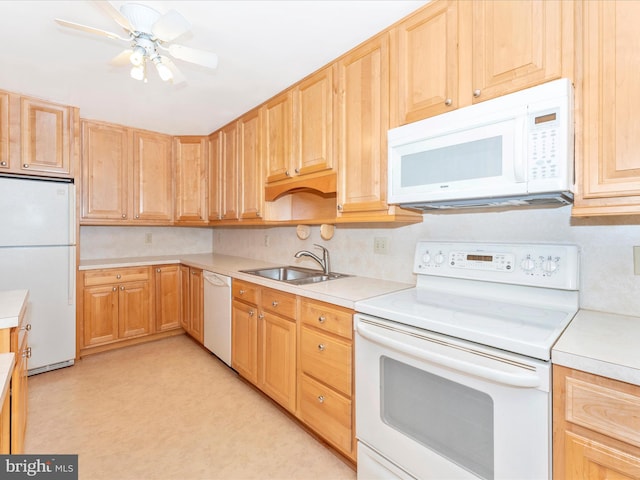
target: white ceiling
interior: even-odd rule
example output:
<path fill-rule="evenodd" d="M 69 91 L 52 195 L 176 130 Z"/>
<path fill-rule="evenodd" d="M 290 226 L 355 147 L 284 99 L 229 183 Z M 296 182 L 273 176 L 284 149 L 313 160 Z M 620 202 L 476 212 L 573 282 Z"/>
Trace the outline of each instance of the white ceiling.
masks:
<path fill-rule="evenodd" d="M 163 82 L 153 70 L 146 84 L 130 78 L 129 67 L 116 67 L 109 64 L 111 59 L 128 47 L 126 43 L 62 27 L 53 21 L 58 18 L 98 28 L 126 36 L 123 29 L 91 1 L 18 1 L 0 0 L 0 88 L 78 107 L 83 118 L 96 119 L 176 135 L 210 133 L 316 70 L 424 4 L 427 0 L 397 0 L 173 1 L 139 1 L 163 13 L 174 8 L 193 24 L 191 31 L 173 42 L 195 48 L 216 52 L 219 57 L 218 69 L 214 71 L 175 59 L 177 66 L 187 78 L 187 84 L 175 85 Z M 117 8 L 126 2 L 112 1 Z"/>

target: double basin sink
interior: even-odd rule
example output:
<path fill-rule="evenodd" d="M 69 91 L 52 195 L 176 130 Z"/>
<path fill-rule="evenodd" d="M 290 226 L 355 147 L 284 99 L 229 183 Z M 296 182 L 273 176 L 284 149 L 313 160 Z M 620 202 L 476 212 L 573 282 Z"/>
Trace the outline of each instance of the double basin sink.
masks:
<path fill-rule="evenodd" d="M 327 281 L 340 278 L 348 277 L 348 275 L 337 273 L 331 273 L 325 274 L 323 271 L 293 266 L 276 267 L 248 270 L 241 270 L 241 272 L 251 274 L 265 278 L 283 282 L 295 285 L 303 285 Z"/>

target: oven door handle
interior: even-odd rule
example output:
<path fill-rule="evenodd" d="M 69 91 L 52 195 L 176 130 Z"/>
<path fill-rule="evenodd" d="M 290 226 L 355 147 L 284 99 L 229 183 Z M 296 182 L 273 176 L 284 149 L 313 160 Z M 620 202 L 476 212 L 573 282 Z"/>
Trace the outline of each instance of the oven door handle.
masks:
<path fill-rule="evenodd" d="M 511 373 L 489 368 L 418 348 L 378 334 L 361 322 L 356 323 L 356 331 L 364 338 L 404 354 L 423 360 L 459 371 L 465 374 L 471 375 L 502 384 L 514 387 L 533 388 L 539 387 L 541 381 L 538 375 L 534 372 L 524 371 L 521 373 Z"/>

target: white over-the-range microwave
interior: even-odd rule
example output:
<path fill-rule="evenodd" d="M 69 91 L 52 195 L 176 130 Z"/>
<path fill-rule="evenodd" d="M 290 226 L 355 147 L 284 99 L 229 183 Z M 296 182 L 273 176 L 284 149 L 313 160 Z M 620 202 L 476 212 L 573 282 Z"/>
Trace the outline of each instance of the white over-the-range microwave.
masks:
<path fill-rule="evenodd" d="M 573 89 L 569 79 L 560 79 L 534 87 L 392 129 L 388 133 L 388 155 L 389 203 L 426 210 L 435 209 L 504 206 L 566 205 L 573 201 L 574 166 Z"/>

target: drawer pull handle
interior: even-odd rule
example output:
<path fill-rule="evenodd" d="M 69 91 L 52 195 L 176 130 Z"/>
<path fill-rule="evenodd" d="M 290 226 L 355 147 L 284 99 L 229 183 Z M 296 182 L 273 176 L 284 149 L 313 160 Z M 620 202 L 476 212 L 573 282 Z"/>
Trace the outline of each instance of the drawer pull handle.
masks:
<path fill-rule="evenodd" d="M 246 294 L 245 293 L 245 291 L 246 290 L 243 289 L 239 290 L 239 294 L 242 295 Z"/>
<path fill-rule="evenodd" d="M 326 316 L 325 318 L 324 314 L 323 314 L 318 317 L 318 322 L 322 324 L 326 321 Z"/>
<path fill-rule="evenodd" d="M 121 275 L 119 274 L 117 274 L 116 277 L 117 279 L 121 279 Z"/>
<path fill-rule="evenodd" d="M 317 398 L 319 403 L 324 403 L 325 397 L 323 395 L 319 395 Z"/>
<path fill-rule="evenodd" d="M 318 350 L 320 351 L 324 351 L 326 348 L 327 347 L 323 344 L 319 344 L 318 346 Z"/>
<path fill-rule="evenodd" d="M 32 349 L 33 348 L 29 347 L 23 352 L 22 356 L 27 358 L 31 358 L 32 354 Z"/>
<path fill-rule="evenodd" d="M 272 300 L 272 305 L 273 307 L 277 307 L 278 305 L 278 301 L 274 300 L 273 302 Z"/>

